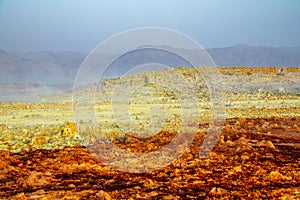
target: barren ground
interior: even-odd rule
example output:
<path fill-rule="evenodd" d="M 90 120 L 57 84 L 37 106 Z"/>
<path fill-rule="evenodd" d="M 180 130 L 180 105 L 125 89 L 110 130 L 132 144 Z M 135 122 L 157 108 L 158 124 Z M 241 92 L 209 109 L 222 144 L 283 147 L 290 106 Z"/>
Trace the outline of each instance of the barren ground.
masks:
<path fill-rule="evenodd" d="M 117 171 L 98 161 L 86 148 L 81 145 L 82 134 L 78 136 L 78 126 L 73 121 L 73 110 L 69 94 L 66 101 L 33 103 L 1 103 L 0 136 L 0 198 L 5 199 L 198 199 L 300 199 L 300 122 L 299 69 L 285 69 L 284 74 L 276 74 L 276 68 L 259 68 L 255 69 L 243 68 L 221 68 L 227 90 L 224 106 L 226 110 L 225 121 L 217 144 L 206 158 L 198 158 L 199 151 L 207 130 L 211 105 L 205 101 L 205 91 L 199 92 L 203 98 L 198 100 L 201 115 L 196 115 L 192 108 L 186 110 L 197 123 L 197 133 L 192 144 L 179 159 L 170 165 L 157 171 L 145 173 L 128 173 Z M 108 136 L 116 144 L 121 148 L 136 152 L 149 152 L 161 147 L 171 140 L 179 127 L 178 122 L 180 110 L 180 103 L 170 94 L 158 88 L 154 89 L 148 86 L 145 91 L 152 89 L 158 92 L 157 96 L 148 96 L 142 93 L 132 97 L 146 97 L 139 101 L 135 101 L 128 105 L 137 133 L 147 130 L 158 133 L 154 127 L 147 127 L 147 123 L 152 123 L 148 118 L 151 111 L 150 107 L 156 104 L 158 108 L 164 108 L 168 115 L 161 134 L 142 139 L 131 137 L 125 141 L 117 139 L 125 135 L 113 120 L 112 110 L 108 97 L 111 91 L 106 91 L 108 96 L 99 97 L 95 105 L 95 110 L 104 135 Z M 92 134 L 96 129 L 90 128 L 85 134 Z M 186 76 L 193 75 L 192 71 L 186 70 Z M 133 82 L 139 78 L 133 77 Z M 60 99 L 64 97 L 50 97 Z M 248 83 L 247 86 L 239 83 Z"/>

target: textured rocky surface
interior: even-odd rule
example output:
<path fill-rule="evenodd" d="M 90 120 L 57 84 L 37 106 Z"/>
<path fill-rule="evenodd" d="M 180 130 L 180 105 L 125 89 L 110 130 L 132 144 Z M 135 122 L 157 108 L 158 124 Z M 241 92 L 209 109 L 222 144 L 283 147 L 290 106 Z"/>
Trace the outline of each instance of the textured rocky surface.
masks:
<path fill-rule="evenodd" d="M 79 146 L 66 148 L 59 150 L 33 150 L 16 153 L 5 151 L 0 151 L 0 198 L 5 199 L 194 199 L 198 198 L 217 199 L 234 199 L 238 198 L 253 199 L 300 199 L 300 117 L 294 117 L 286 118 L 273 117 L 269 118 L 235 118 L 226 120 L 225 126 L 218 143 L 208 157 L 199 159 L 198 152 L 206 133 L 199 132 L 190 148 L 175 162 L 165 168 L 157 171 L 141 174 L 127 173 L 114 170 L 98 161 L 83 147 Z M 167 138 L 173 136 L 166 134 L 162 137 L 152 140 L 142 142 L 135 140 L 131 140 L 125 144 L 120 141 L 116 141 L 120 147 L 129 147 L 133 149 L 146 148 L 150 145 L 161 146 Z"/>

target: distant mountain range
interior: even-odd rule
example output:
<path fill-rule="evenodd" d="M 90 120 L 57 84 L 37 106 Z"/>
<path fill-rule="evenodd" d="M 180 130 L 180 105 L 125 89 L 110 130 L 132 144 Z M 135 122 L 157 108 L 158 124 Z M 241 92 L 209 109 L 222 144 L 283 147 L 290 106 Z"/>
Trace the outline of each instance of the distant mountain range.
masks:
<path fill-rule="evenodd" d="M 231 47 L 207 49 L 208 52 L 214 60 L 217 65 L 224 66 L 235 66 L 256 67 L 262 66 L 269 67 L 279 66 L 284 67 L 300 67 L 300 47 L 257 47 L 242 44 L 236 45 Z"/>
<path fill-rule="evenodd" d="M 0 49 L 0 84 L 24 84 L 47 85 L 73 84 L 77 72 L 86 55 L 81 53 L 64 51 L 64 52 L 43 51 L 37 52 L 7 52 Z M 290 67 L 300 67 L 300 47 L 257 47 L 245 45 L 234 45 L 236 46 L 221 48 L 212 48 L 207 50 L 217 65 L 224 66 L 246 66 L 250 67 L 261 66 L 271 67 L 275 66 Z M 157 62 L 160 62 L 162 58 L 151 52 L 138 61 L 134 61 L 126 59 L 117 63 L 118 67 L 123 66 L 134 65 L 145 62 L 151 58 L 158 56 Z M 108 73 L 108 76 L 118 76 L 117 68 Z M 182 63 L 177 63 L 175 58 L 172 64 L 182 66 Z M 126 71 L 126 67 L 124 67 L 122 71 Z"/>
<path fill-rule="evenodd" d="M 74 52 L 54 52 L 50 51 L 32 52 L 6 52 L 0 49 L 0 84 L 11 83 L 17 83 L 40 84 L 63 84 L 72 83 L 76 74 L 77 70 L 85 57 L 85 55 L 80 53 Z"/>

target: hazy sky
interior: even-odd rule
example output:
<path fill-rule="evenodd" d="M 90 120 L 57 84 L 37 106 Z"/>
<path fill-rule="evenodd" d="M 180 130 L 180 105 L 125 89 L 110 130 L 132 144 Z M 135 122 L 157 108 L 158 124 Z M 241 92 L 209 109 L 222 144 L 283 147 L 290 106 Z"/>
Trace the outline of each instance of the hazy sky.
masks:
<path fill-rule="evenodd" d="M 70 50 L 83 52 L 87 53 L 103 40 L 110 36 L 129 29 L 141 27 L 162 27 L 174 29 L 190 36 L 196 40 L 204 47 L 223 47 L 242 43 L 259 46 L 300 46 L 300 0 L 80 0 L 0 0 L 0 49 L 9 51 Z"/>

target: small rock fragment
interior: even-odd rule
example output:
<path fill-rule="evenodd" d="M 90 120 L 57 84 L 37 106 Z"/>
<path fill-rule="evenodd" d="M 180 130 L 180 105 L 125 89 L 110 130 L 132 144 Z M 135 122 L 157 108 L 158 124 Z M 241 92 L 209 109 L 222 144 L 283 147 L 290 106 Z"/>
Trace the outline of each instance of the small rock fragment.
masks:
<path fill-rule="evenodd" d="M 96 192 L 96 197 L 100 198 L 98 199 L 101 200 L 112 200 L 111 196 L 106 192 L 102 190 L 100 190 L 97 194 Z"/>
<path fill-rule="evenodd" d="M 47 143 L 49 139 L 48 137 L 40 136 L 41 137 L 36 137 L 32 139 L 31 145 L 34 145 L 32 146 L 37 145 L 43 145 Z"/>
<path fill-rule="evenodd" d="M 243 172 L 242 171 L 242 167 L 241 166 L 237 166 L 228 171 L 229 176 L 230 175 L 233 175 L 239 173 Z"/>
<path fill-rule="evenodd" d="M 227 190 L 226 190 L 222 188 L 219 188 L 216 187 L 212 188 L 212 189 L 209 193 L 213 195 L 222 195 L 227 193 Z"/>
<path fill-rule="evenodd" d="M 270 149 L 275 149 L 275 148 L 274 144 L 270 141 L 267 141 L 266 143 L 267 147 L 272 148 Z"/>
<path fill-rule="evenodd" d="M 27 200 L 27 198 L 23 192 L 18 194 L 17 194 L 14 199 L 21 200 Z"/>
<path fill-rule="evenodd" d="M 292 178 L 293 177 L 288 177 L 283 175 L 279 172 L 275 171 L 271 171 L 273 172 L 270 172 L 269 177 L 270 180 L 274 182 L 282 181 L 287 180 L 291 180 Z"/>

